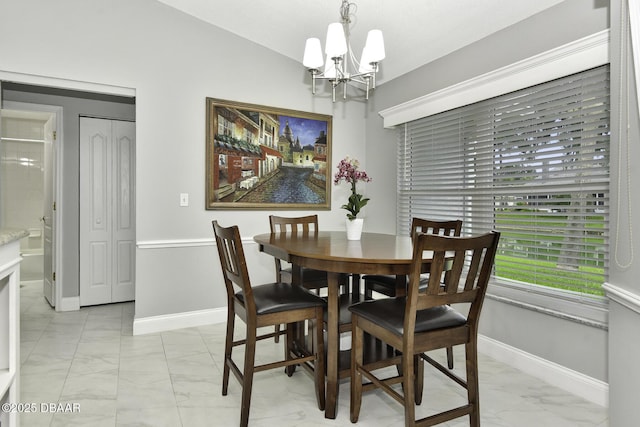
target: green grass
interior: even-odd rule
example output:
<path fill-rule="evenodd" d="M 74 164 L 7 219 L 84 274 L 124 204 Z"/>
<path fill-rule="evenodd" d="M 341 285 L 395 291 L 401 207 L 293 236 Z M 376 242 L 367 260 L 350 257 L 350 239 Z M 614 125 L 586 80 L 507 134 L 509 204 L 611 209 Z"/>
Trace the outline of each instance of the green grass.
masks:
<path fill-rule="evenodd" d="M 526 211 L 519 210 L 518 212 L 501 212 L 496 215 L 497 229 L 502 232 L 500 247 L 495 262 L 496 276 L 516 281 L 524 282 L 553 288 L 569 290 L 594 295 L 605 295 L 602 286 L 606 278 L 604 253 L 599 249 L 605 246 L 605 240 L 603 236 L 604 224 L 604 217 L 598 215 L 585 218 L 589 221 L 586 226 L 587 232 L 580 240 L 571 242 L 573 247 L 580 246 L 581 265 L 561 265 L 565 237 L 559 232 L 567 223 L 567 218 L 556 214 L 544 215 L 527 215 Z M 547 244 L 540 244 L 540 238 L 530 231 L 535 225 L 538 233 L 545 234 L 544 240 Z"/>
<path fill-rule="evenodd" d="M 603 296 L 604 292 L 602 289 L 604 270 L 597 268 L 585 266 L 574 270 L 566 270 L 558 267 L 557 263 L 553 262 L 527 259 L 502 255 L 497 255 L 495 263 L 496 276 L 512 280 L 524 282 L 553 288 L 562 289 L 590 294 Z M 548 274 L 550 270 L 554 274 Z"/>

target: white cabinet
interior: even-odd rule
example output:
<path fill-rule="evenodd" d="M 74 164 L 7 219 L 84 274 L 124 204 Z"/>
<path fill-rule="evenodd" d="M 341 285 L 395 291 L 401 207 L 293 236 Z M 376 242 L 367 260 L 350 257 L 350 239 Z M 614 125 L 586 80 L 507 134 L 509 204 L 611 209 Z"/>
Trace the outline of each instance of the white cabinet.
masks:
<path fill-rule="evenodd" d="M 20 396 L 19 391 L 19 373 L 20 359 L 19 355 L 20 343 L 19 331 L 20 313 L 20 249 L 19 240 L 28 235 L 28 231 L 0 230 L 0 403 L 18 404 Z M 0 425 L 13 427 L 19 425 L 17 411 L 0 412 Z"/>

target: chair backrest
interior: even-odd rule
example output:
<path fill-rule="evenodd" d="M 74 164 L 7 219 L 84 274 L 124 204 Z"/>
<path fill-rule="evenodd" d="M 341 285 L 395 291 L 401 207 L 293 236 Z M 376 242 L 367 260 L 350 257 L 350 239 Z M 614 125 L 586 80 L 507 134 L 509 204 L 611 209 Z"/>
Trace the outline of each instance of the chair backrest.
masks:
<path fill-rule="evenodd" d="M 422 233 L 415 236 L 413 242 L 414 248 L 405 315 L 405 333 L 409 331 L 413 333 L 415 326 L 416 312 L 433 307 L 461 303 L 472 303 L 466 320 L 473 334 L 477 333 L 477 324 L 487 287 L 492 271 L 500 233 L 493 231 L 482 235 L 470 237 L 451 237 Z M 430 263 L 427 286 L 421 286 L 421 274 L 425 260 Z"/>
<path fill-rule="evenodd" d="M 460 236 L 462 228 L 462 220 L 450 220 L 440 221 L 424 219 L 415 217 L 412 219 L 411 230 L 411 236 L 414 237 L 416 233 L 424 233 L 447 236 Z"/>
<path fill-rule="evenodd" d="M 307 235 L 318 232 L 318 215 L 312 215 L 300 217 L 285 217 L 270 215 L 269 218 L 271 233 L 285 233 L 289 232 L 293 234 Z M 283 270 L 281 259 L 275 258 L 276 281 L 282 281 L 281 271 Z"/>
<path fill-rule="evenodd" d="M 318 215 L 312 215 L 300 217 L 285 217 L 270 215 L 269 217 L 271 233 L 285 233 L 287 232 L 309 234 L 311 232 L 318 232 Z"/>
<path fill-rule="evenodd" d="M 221 265 L 222 271 L 227 293 L 228 303 L 231 304 L 235 295 L 234 283 L 243 292 L 245 305 L 248 313 L 255 313 L 255 306 L 247 266 L 238 226 L 233 226 L 225 228 L 220 226 L 215 219 L 212 223 Z"/>

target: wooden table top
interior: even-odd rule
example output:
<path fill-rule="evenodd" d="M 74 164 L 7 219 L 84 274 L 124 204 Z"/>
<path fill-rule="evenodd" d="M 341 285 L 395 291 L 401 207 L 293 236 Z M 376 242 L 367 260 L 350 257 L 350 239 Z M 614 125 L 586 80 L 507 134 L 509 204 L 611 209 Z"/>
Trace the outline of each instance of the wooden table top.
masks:
<path fill-rule="evenodd" d="M 357 275 L 395 275 L 397 279 L 397 295 L 404 295 L 406 276 L 410 273 L 413 253 L 412 241 L 410 237 L 375 233 L 362 233 L 361 240 L 355 241 L 347 240 L 345 231 L 322 231 L 305 234 L 297 233 L 267 233 L 254 236 L 254 240 L 260 245 L 260 251 L 292 264 L 296 270 L 303 267 L 334 273 L 341 273 Z M 422 263 L 422 273 L 426 273 L 430 267 L 429 263 Z M 353 291 L 360 293 L 359 280 L 354 285 Z M 430 254 L 425 252 L 422 259 L 430 259 Z"/>
<path fill-rule="evenodd" d="M 268 233 L 255 236 L 254 240 L 260 245 L 263 251 L 277 257 L 290 262 L 296 259 L 313 259 L 322 261 L 346 263 L 395 265 L 405 265 L 410 264 L 412 256 L 412 245 L 410 237 L 375 233 L 362 233 L 361 240 L 355 241 L 347 240 L 345 231 L 322 231 L 305 235 L 293 233 Z"/>

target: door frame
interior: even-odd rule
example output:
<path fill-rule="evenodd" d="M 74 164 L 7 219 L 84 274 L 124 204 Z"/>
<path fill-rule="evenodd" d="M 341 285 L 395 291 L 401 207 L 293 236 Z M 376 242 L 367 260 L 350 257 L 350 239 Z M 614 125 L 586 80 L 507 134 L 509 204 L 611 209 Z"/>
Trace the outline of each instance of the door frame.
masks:
<path fill-rule="evenodd" d="M 23 111 L 52 113 L 56 115 L 56 138 L 54 144 L 53 166 L 53 200 L 56 205 L 53 224 L 53 235 L 54 243 L 52 268 L 56 276 L 54 298 L 54 303 L 56 311 L 62 311 L 62 286 L 57 285 L 63 283 L 64 274 L 61 261 L 63 228 L 62 230 L 63 205 L 56 202 L 63 199 L 62 171 L 63 147 L 62 141 L 64 141 L 63 130 L 63 108 L 59 106 L 11 101 L 5 101 L 2 108 Z"/>
<path fill-rule="evenodd" d="M 44 75 L 39 75 L 26 73 L 22 73 L 0 69 L 0 87 L 2 81 L 9 81 L 15 83 L 57 88 L 85 92 L 136 98 L 137 91 L 135 87 L 120 86 L 109 84 L 61 78 Z M 56 303 L 56 311 L 68 311 L 79 310 L 79 295 L 72 297 L 63 298 L 63 286 L 56 286 L 56 291 L 59 299 Z M 56 229 L 58 234 L 57 239 L 56 250 L 61 249 L 57 254 L 56 281 L 61 284 L 63 283 L 61 265 L 62 249 L 60 236 L 63 232 L 62 227 L 62 206 L 58 206 L 58 209 Z M 62 168 L 59 167 L 56 173 L 62 175 Z M 137 121 L 137 115 L 138 105 L 136 102 L 136 123 Z M 61 166 L 62 156 L 60 156 L 59 164 Z M 61 195 L 61 188 L 57 196 Z M 0 104 L 2 101 L 0 91 Z M 61 132 L 64 127 L 59 127 Z M 79 257 L 79 253 L 74 255 Z M 58 197 L 57 200 L 63 200 Z"/>

